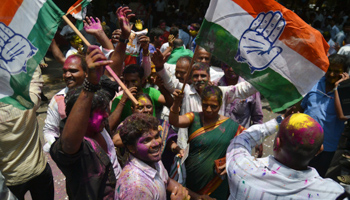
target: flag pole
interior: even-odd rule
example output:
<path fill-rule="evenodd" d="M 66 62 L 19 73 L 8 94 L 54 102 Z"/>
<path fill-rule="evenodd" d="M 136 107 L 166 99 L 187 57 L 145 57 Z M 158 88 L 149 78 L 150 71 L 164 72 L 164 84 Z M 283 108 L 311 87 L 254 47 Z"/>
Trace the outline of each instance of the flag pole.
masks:
<path fill-rule="evenodd" d="M 194 54 L 191 60 L 190 67 L 188 69 L 186 75 L 187 73 L 187 75 L 184 80 L 183 86 L 181 90 L 181 91 L 183 94 L 184 90 L 189 78 L 190 78 L 190 73 L 192 69 L 192 65 L 193 65 L 198 53 L 198 49 L 199 47 L 197 44 L 194 52 Z"/>
<path fill-rule="evenodd" d="M 65 16 L 69 15 L 69 14 L 82 4 L 83 1 L 82 1 L 73 8 L 66 13 Z"/>
<path fill-rule="evenodd" d="M 115 73 L 109 66 L 106 66 L 107 71 L 108 71 L 121 87 L 131 100 L 133 103 L 137 105 L 138 103 L 138 101 L 136 99 L 124 84 Z M 86 46 L 90 46 L 91 45 L 87 40 L 74 25 L 67 17 L 65 14 L 62 18 L 64 19 L 64 20 L 73 30 L 82 40 Z"/>

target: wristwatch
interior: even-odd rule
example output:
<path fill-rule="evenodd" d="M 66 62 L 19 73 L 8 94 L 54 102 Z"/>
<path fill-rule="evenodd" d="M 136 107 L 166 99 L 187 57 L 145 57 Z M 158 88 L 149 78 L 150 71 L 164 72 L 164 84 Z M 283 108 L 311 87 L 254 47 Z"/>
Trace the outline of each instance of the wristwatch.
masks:
<path fill-rule="evenodd" d="M 285 118 L 281 115 L 280 115 L 275 118 L 278 124 L 280 125 L 284 119 Z"/>
<path fill-rule="evenodd" d="M 119 38 L 119 42 L 126 44 L 129 42 L 129 39 L 127 39 Z"/>

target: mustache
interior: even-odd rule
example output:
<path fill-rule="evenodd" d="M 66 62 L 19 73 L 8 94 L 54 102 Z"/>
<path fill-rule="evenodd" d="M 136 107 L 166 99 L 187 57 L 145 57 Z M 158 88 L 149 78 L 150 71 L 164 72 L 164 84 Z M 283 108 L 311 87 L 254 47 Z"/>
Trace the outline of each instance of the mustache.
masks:
<path fill-rule="evenodd" d="M 194 85 L 198 86 L 203 84 L 207 84 L 207 81 L 197 81 L 193 83 L 195 84 Z"/>

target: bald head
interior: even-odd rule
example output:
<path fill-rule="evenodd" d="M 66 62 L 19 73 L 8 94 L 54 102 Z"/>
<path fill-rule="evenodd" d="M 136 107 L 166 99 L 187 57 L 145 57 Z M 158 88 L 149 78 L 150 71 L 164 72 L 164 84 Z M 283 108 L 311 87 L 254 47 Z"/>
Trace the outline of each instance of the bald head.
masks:
<path fill-rule="evenodd" d="M 274 157 L 282 163 L 288 166 L 293 165 L 300 165 L 291 168 L 306 168 L 309 162 L 317 153 L 320 149 L 322 145 L 323 141 L 323 129 L 320 124 L 308 115 L 301 113 L 296 113 L 286 118 L 281 124 L 278 133 L 276 134 Z"/>
<path fill-rule="evenodd" d="M 211 57 L 211 53 L 207 52 L 204 48 L 200 47 L 199 46 L 198 50 L 196 58 L 195 57 L 196 62 L 200 62 L 209 64 L 210 62 Z"/>

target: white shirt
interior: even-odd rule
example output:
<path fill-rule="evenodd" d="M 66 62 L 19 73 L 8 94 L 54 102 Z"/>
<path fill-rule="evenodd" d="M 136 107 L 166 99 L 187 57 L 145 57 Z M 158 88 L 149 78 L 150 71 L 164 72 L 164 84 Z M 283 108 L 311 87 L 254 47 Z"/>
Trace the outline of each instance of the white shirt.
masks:
<path fill-rule="evenodd" d="M 257 92 L 255 88 L 251 84 L 247 82 L 243 82 L 232 86 L 219 86 L 223 94 L 222 105 L 219 111 L 220 116 L 225 114 L 225 108 L 227 104 L 233 102 L 233 100 L 237 98 L 244 99 L 249 97 Z M 186 84 L 184 91 L 184 97 L 182 103 L 180 114 L 182 115 L 189 112 L 202 112 L 201 98 L 193 85 Z M 175 78 L 175 76 L 171 77 L 164 68 L 163 70 L 159 71 L 158 73 L 163 80 L 165 88 L 170 92 L 173 93 L 175 89 L 182 89 L 183 84 L 179 82 L 179 80 Z M 188 137 L 187 128 L 180 128 L 178 134 L 178 139 L 177 143 L 181 148 L 185 149 L 187 146 Z"/>
<path fill-rule="evenodd" d="M 169 47 L 169 42 L 164 43 L 161 47 L 160 50 L 162 53 Z M 187 46 L 183 45 L 184 49 L 186 49 L 186 47 Z"/>
<path fill-rule="evenodd" d="M 78 50 L 71 46 L 69 50 L 67 52 L 65 56 L 67 58 L 71 55 L 77 54 L 78 52 Z"/>
<path fill-rule="evenodd" d="M 219 67 L 214 66 L 210 66 L 210 81 L 212 81 L 212 82 L 219 79 L 223 76 L 224 76 L 224 71 Z"/>
<path fill-rule="evenodd" d="M 344 55 L 348 57 L 350 57 L 350 44 L 347 44 L 345 45 L 339 49 L 338 53 L 336 54 Z"/>
<path fill-rule="evenodd" d="M 345 191 L 338 183 L 330 179 L 322 179 L 314 168 L 310 167 L 306 170 L 301 171 L 292 169 L 280 163 L 271 156 L 255 159 L 251 154 L 251 149 L 262 142 L 262 139 L 276 132 L 278 128 L 278 123 L 273 119 L 264 124 L 253 125 L 241 134 L 232 139 L 227 151 L 226 158 L 226 166 L 230 189 L 230 200 L 253 199 L 268 199 L 288 200 L 292 199 L 296 200 L 303 199 L 325 199 L 323 200 L 335 199 Z"/>

